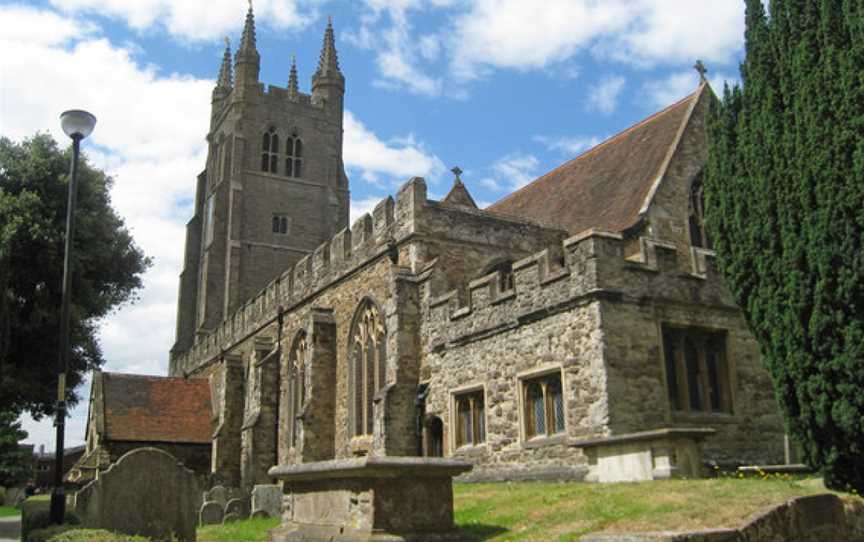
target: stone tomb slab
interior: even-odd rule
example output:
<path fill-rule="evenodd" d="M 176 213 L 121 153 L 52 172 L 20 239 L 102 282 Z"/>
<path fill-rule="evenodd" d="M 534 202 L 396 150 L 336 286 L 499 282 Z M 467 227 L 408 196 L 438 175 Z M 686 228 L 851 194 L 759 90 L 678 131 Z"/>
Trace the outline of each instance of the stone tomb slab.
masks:
<path fill-rule="evenodd" d="M 335 542 L 427 542 L 460 541 L 468 539 L 454 526 L 452 478 L 471 469 L 470 463 L 446 459 L 407 457 L 366 457 L 355 459 L 326 461 L 273 467 L 269 472 L 270 476 L 283 481 L 286 493 L 290 494 L 290 505 L 283 510 L 282 525 L 270 532 L 270 542 L 299 542 L 309 540 L 331 540 Z"/>

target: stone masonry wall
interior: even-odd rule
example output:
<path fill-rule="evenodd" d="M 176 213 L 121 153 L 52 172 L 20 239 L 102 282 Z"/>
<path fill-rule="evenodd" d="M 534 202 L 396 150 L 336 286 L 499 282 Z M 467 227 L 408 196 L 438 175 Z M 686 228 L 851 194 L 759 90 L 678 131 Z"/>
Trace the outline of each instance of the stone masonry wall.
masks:
<path fill-rule="evenodd" d="M 677 247 L 642 238 L 636 258 L 624 259 L 626 241 L 620 235 L 590 232 L 564 240 L 560 252 L 554 248 L 514 263 L 515 289 L 501 292 L 498 273 L 469 282 L 465 295 L 452 291 L 442 294 L 436 287 L 436 264 L 421 272 L 424 317 L 423 346 L 425 361 L 421 374 L 432 386 L 427 412 L 439 414 L 449 434 L 452 421 L 452 392 L 485 384 L 487 443 L 478 450 L 453 450 L 453 436 L 445 436 L 445 448 L 456 455 L 475 455 L 480 466 L 477 476 L 484 476 L 482 465 L 497 465 L 487 470 L 495 476 L 522 476 L 532 470 L 541 474 L 548 447 L 512 441 L 519 427 L 518 395 L 513 374 L 562 364 L 565 372 L 563 380 L 567 409 L 567 437 L 607 436 L 674 425 L 715 427 L 718 432 L 714 445 L 709 438 L 707 456 L 723 460 L 776 460 L 782 441 L 782 429 L 766 372 L 759 366 L 757 349 L 715 268 L 711 251 L 693 250 L 682 266 Z M 726 330 L 732 375 L 735 414 L 683 418 L 670 416 L 663 374 L 659 328 L 663 322 Z M 584 376 L 575 371 L 582 363 L 590 367 Z M 499 435 L 501 415 L 510 422 Z"/>
<path fill-rule="evenodd" d="M 427 356 L 430 391 L 426 406 L 426 414 L 440 417 L 444 424 L 444 455 L 473 461 L 476 467 L 469 477 L 476 479 L 561 478 L 581 478 L 587 469 L 587 460 L 581 451 L 568 445 L 570 439 L 604 432 L 608 419 L 605 389 L 603 353 L 599 305 L 595 301 L 526 325 L 435 351 Z M 520 395 L 521 377 L 539 373 L 554 371 L 562 375 L 566 416 L 566 434 L 561 436 L 526 440 L 523 433 Z M 454 435 L 453 391 L 483 389 L 485 393 L 486 441 L 482 445 L 457 447 Z"/>

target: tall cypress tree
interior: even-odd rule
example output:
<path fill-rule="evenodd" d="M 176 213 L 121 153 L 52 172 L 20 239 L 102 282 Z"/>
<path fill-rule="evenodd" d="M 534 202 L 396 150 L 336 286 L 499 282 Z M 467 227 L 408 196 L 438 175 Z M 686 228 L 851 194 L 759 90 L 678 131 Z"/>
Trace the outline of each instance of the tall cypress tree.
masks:
<path fill-rule="evenodd" d="M 708 225 L 714 237 L 720 266 L 759 343 L 790 431 L 801 443 L 808 463 L 821 470 L 829 487 L 864 492 L 864 246 L 864 0 L 771 0 L 766 11 L 761 0 L 746 0 L 746 57 L 741 67 L 743 86 L 725 90 L 723 99 L 714 104 L 709 125 L 709 155 L 706 178 L 706 210 Z"/>

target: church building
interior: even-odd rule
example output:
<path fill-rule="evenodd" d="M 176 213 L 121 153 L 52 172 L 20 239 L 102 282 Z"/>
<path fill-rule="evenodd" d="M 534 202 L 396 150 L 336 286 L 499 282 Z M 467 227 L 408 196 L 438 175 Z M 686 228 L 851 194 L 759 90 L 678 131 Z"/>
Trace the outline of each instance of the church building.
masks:
<path fill-rule="evenodd" d="M 693 94 L 621 132 L 483 210 L 478 208 L 456 170 L 452 190 L 440 201 L 429 198 L 423 178 L 412 178 L 371 212 L 348 224 L 349 182 L 343 166 L 343 99 L 347 83 L 340 69 L 332 25 L 328 23 L 310 94 L 300 91 L 295 65 L 285 88 L 261 84 L 253 14 L 250 7 L 237 54 L 226 49 L 213 96 L 206 166 L 197 179 L 194 214 L 187 226 L 184 268 L 180 276 L 176 342 L 171 350 L 169 377 L 207 380 L 210 392 L 211 472 L 225 484 L 246 489 L 273 482 L 267 472 L 272 466 L 359 456 L 439 456 L 466 459 L 475 465 L 469 479 L 572 479 L 594 481 L 639 480 L 699 475 L 705 466 L 780 462 L 783 456 L 784 428 L 756 343 L 715 266 L 711 242 L 703 223 L 702 171 L 706 161 L 705 119 L 713 94 L 704 78 Z"/>

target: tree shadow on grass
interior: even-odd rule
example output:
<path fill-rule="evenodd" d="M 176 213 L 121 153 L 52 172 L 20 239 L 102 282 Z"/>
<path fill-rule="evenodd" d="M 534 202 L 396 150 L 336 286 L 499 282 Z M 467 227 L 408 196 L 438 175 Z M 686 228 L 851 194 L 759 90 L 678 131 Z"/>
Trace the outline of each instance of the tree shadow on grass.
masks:
<path fill-rule="evenodd" d="M 460 531 L 465 535 L 467 539 L 473 542 L 481 542 L 489 540 L 497 536 L 508 532 L 508 529 L 496 525 L 476 524 L 460 525 Z"/>

